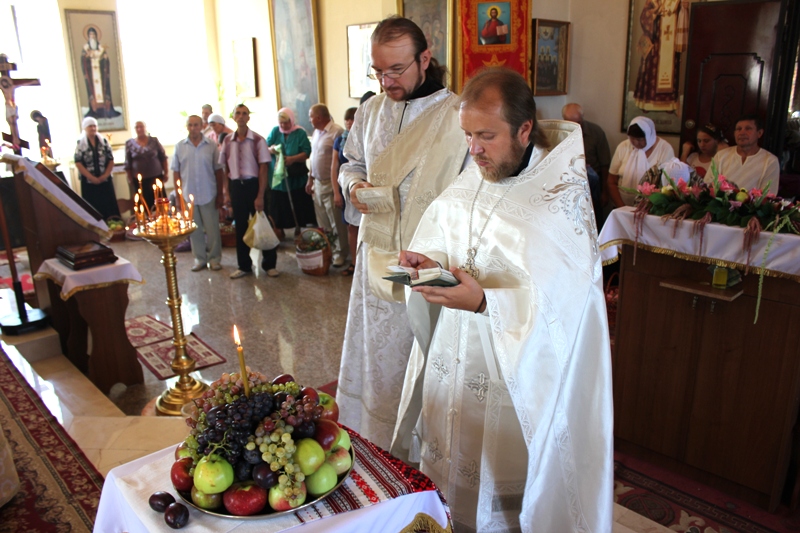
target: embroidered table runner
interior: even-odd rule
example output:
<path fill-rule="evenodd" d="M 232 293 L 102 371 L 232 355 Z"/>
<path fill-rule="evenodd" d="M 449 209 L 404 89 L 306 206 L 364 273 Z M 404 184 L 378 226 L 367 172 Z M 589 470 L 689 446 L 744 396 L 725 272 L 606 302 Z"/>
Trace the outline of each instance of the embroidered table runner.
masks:
<path fill-rule="evenodd" d="M 652 252 L 670 255 L 684 259 L 743 270 L 747 265 L 747 252 L 743 249 L 744 229 L 715 223 L 706 224 L 702 241 L 699 234 L 693 235 L 693 220 L 679 221 L 674 238 L 675 220 L 662 221 L 658 216 L 646 215 L 638 240 L 638 247 Z M 603 265 L 616 262 L 624 244 L 634 245 L 637 240 L 632 207 L 624 207 L 612 211 L 599 236 L 599 241 Z M 788 278 L 800 283 L 800 236 L 792 234 L 777 234 L 770 246 L 765 267 L 765 275 Z M 758 273 L 762 264 L 765 251 L 773 233 L 764 231 L 752 247 L 749 264 L 751 272 Z"/>

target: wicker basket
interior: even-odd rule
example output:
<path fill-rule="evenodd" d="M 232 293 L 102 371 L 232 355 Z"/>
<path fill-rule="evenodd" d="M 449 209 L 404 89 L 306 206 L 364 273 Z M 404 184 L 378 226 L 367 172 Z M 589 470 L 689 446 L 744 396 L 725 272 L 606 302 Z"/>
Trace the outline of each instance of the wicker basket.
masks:
<path fill-rule="evenodd" d="M 228 247 L 228 248 L 236 246 L 236 239 L 235 226 L 231 224 L 225 223 L 220 223 L 220 227 L 221 241 L 223 247 Z"/>
<path fill-rule="evenodd" d="M 120 229 L 112 231 L 111 236 L 109 240 L 111 242 L 117 242 L 124 241 L 126 231 L 124 225 Z M 112 216 L 107 219 L 106 222 L 109 223 L 113 221 L 116 222 L 123 223 L 122 219 L 117 216 Z"/>
<path fill-rule="evenodd" d="M 303 236 L 310 232 L 314 232 L 320 235 L 326 244 L 322 249 L 310 251 L 301 251 L 298 246 L 296 252 L 296 256 L 299 268 L 306 274 L 310 275 L 319 276 L 327 275 L 332 261 L 332 251 L 330 242 L 324 232 L 316 228 L 305 228 L 297 238 L 297 242 L 305 240 Z"/>

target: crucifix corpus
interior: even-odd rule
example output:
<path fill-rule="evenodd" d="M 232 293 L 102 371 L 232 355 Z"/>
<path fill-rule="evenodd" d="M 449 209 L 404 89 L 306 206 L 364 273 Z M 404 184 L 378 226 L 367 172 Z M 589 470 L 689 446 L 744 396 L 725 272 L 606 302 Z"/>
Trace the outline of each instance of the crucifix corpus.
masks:
<path fill-rule="evenodd" d="M 41 82 L 37 79 L 12 79 L 8 72 L 16 70 L 16 64 L 9 62 L 6 54 L 0 54 L 0 90 L 2 90 L 5 102 L 6 118 L 10 128 L 10 134 L 3 133 L 3 140 L 11 144 L 15 154 L 21 155 L 21 148 L 29 148 L 29 143 L 19 138 L 19 134 L 17 123 L 18 114 L 14 98 L 14 91 L 17 87 L 26 86 L 39 86 Z"/>

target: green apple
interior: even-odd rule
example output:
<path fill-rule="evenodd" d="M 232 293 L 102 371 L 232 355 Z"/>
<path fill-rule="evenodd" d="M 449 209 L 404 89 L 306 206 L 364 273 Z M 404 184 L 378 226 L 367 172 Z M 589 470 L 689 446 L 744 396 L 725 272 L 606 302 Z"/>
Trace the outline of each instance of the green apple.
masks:
<path fill-rule="evenodd" d="M 211 494 L 207 494 L 198 490 L 196 486 L 193 486 L 191 490 L 191 499 L 194 504 L 203 509 L 215 509 L 223 506 L 223 493 Z"/>
<path fill-rule="evenodd" d="M 294 462 L 298 465 L 305 476 L 309 476 L 315 472 L 325 461 L 325 453 L 322 447 L 317 441 L 312 438 L 305 438 L 297 442 L 294 454 Z"/>
<path fill-rule="evenodd" d="M 350 468 L 352 464 L 352 459 L 349 451 L 342 447 L 334 447 L 330 453 L 326 456 L 326 464 L 330 464 L 334 469 L 337 475 L 341 475 L 347 472 Z"/>
<path fill-rule="evenodd" d="M 338 447 L 344 448 L 345 450 L 349 450 L 351 447 L 351 440 L 348 433 L 344 428 L 340 428 L 340 433 L 337 441 L 335 442 L 332 450 L 334 450 Z"/>
<path fill-rule="evenodd" d="M 338 480 L 337 474 L 333 466 L 326 462 L 321 465 L 316 471 L 305 479 L 306 486 L 308 493 L 314 496 L 321 495 L 331 490 L 336 484 Z"/>
<path fill-rule="evenodd" d="M 223 492 L 233 484 L 234 478 L 233 466 L 220 456 L 215 454 L 211 454 L 200 459 L 195 468 L 194 475 L 194 483 L 200 491 L 206 494 L 215 494 Z"/>

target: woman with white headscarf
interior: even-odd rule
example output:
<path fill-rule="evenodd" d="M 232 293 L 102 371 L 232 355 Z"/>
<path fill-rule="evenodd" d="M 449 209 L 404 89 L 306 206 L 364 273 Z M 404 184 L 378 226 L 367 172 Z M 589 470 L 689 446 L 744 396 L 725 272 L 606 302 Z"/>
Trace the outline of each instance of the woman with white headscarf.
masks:
<path fill-rule="evenodd" d="M 112 216 L 120 216 L 117 200 L 111 177 L 114 164 L 112 150 L 106 138 L 97 134 L 97 120 L 91 117 L 85 117 L 82 123 L 84 133 L 78 141 L 74 156 L 74 162 L 80 174 L 81 190 L 81 196 L 99 212 L 106 219 Z"/>
<path fill-rule="evenodd" d="M 619 144 L 612 158 L 609 170 L 608 183 L 608 190 L 614 207 L 633 206 L 638 195 L 621 191 L 620 187 L 635 189 L 650 168 L 656 167 L 675 157 L 673 149 L 667 142 L 656 136 L 655 125 L 651 119 L 644 117 L 636 117 L 631 122 L 627 131 L 628 139 Z"/>

